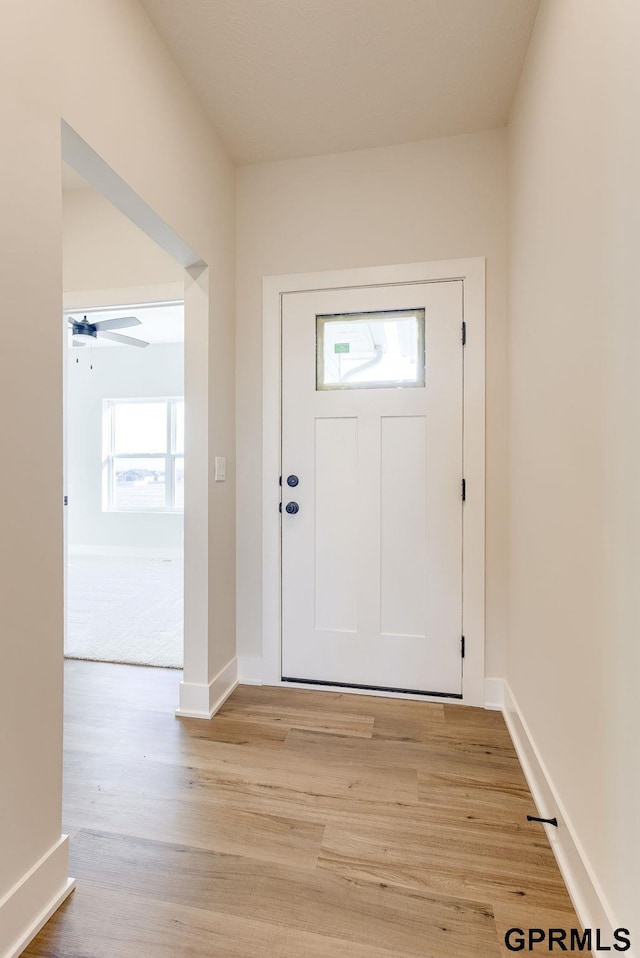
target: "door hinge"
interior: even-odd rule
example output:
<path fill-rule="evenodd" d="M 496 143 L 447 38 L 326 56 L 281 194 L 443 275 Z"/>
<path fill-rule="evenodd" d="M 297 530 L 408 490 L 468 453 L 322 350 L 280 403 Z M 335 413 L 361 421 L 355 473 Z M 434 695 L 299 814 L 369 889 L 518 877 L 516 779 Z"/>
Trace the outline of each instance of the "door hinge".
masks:
<path fill-rule="evenodd" d="M 282 513 L 282 502 L 280 502 L 279 505 L 279 512 Z"/>
<path fill-rule="evenodd" d="M 463 478 L 461 482 L 461 498 L 463 502 L 466 501 L 466 480 Z"/>
<path fill-rule="evenodd" d="M 463 634 L 461 637 L 461 658 L 464 659 L 465 657 L 465 637 Z"/>
<path fill-rule="evenodd" d="M 467 336 L 466 331 L 466 321 L 462 321 L 462 345 L 465 346 L 466 344 L 466 340 Z"/>

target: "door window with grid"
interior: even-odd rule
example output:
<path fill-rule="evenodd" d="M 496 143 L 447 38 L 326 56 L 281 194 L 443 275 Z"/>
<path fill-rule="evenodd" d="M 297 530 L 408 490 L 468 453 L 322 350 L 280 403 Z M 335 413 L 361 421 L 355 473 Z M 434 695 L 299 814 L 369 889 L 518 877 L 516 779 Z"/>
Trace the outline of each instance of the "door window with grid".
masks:
<path fill-rule="evenodd" d="M 182 398 L 155 398 L 135 400 L 108 399 L 103 402 L 103 511 L 166 512 L 182 512 L 184 507 L 184 402 Z"/>

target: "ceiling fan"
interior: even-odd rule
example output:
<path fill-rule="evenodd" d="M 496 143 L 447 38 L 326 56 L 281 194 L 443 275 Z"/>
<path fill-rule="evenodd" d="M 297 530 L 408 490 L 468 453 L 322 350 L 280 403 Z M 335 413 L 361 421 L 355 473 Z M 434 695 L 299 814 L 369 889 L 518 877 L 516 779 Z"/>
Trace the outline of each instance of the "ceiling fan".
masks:
<path fill-rule="evenodd" d="M 141 324 L 137 318 L 132 316 L 109 319 L 92 323 L 87 321 L 86 314 L 81 321 L 69 317 L 68 321 L 72 334 L 72 342 L 74 347 L 82 347 L 86 345 L 91 345 L 99 338 L 108 339 L 121 344 L 144 348 L 148 346 L 148 342 L 113 332 L 111 330 L 134 327 Z"/>

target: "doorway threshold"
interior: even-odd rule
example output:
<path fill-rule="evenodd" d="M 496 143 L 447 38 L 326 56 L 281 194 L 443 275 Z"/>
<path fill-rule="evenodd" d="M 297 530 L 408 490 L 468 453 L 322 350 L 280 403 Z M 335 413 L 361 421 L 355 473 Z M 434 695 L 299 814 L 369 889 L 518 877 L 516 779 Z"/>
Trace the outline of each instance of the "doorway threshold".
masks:
<path fill-rule="evenodd" d="M 308 685 L 325 687 L 329 689 L 350 689 L 367 692 L 379 692 L 410 695 L 414 696 L 437 697 L 462 700 L 463 696 L 461 693 L 454 693 L 400 688 L 369 685 L 312 679 L 290 677 L 282 676 L 282 682 L 304 685 Z"/>

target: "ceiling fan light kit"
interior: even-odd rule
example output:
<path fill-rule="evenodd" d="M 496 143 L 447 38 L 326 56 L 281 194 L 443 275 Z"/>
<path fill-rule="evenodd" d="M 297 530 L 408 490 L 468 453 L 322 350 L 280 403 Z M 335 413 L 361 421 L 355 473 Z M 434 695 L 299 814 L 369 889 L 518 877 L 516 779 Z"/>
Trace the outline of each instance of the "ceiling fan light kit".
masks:
<path fill-rule="evenodd" d="M 92 344 L 97 335 L 87 332 L 74 330 L 72 338 L 72 342 L 74 346 L 82 347 L 89 344 Z"/>

